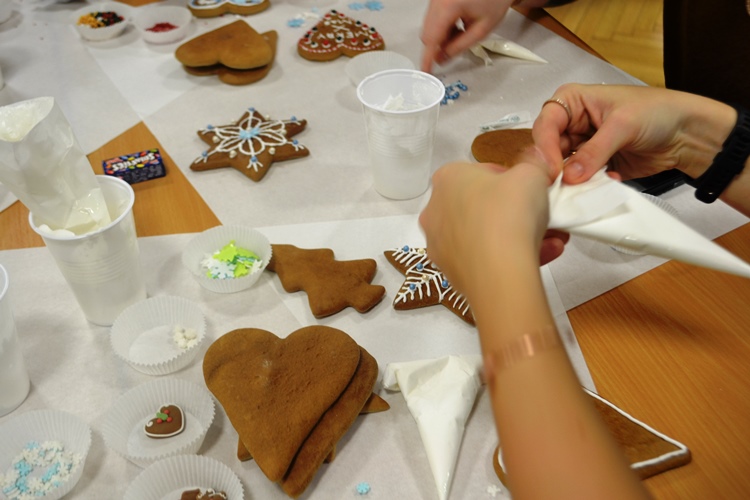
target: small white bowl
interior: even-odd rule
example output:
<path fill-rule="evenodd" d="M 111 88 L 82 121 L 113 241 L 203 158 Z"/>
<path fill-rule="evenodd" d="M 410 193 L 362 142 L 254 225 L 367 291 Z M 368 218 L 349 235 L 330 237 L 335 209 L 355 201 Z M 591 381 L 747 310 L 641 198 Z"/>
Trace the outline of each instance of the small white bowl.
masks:
<path fill-rule="evenodd" d="M 144 41 L 154 44 L 164 44 L 173 43 L 183 39 L 186 35 L 189 29 L 191 21 L 193 17 L 190 11 L 186 7 L 163 5 L 157 5 L 153 6 L 146 6 L 136 9 L 133 19 L 133 24 L 140 33 Z M 169 23 L 177 27 L 167 31 L 151 31 L 150 29 L 159 23 Z"/>
<path fill-rule="evenodd" d="M 90 41 L 102 41 L 114 38 L 122 34 L 126 28 L 129 21 L 129 10 L 125 4 L 113 2 L 101 2 L 88 5 L 85 7 L 77 10 L 73 15 L 72 21 L 74 26 L 81 37 Z M 97 12 L 114 12 L 124 19 L 121 22 L 108 26 L 96 28 L 83 24 L 79 24 L 79 19 L 87 14 Z"/>
<path fill-rule="evenodd" d="M 161 500 L 165 498 L 179 499 L 183 491 L 198 488 L 204 491 L 209 488 L 226 493 L 229 499 L 244 500 L 244 493 L 242 485 L 238 477 L 228 466 L 210 457 L 195 455 L 183 455 L 165 459 L 152 464 L 138 475 L 129 486 L 125 493 L 123 500 Z"/>
<path fill-rule="evenodd" d="M 11 463 L 31 441 L 43 446 L 45 442 L 59 442 L 63 445 L 65 453 L 73 453 L 81 460 L 69 478 L 59 486 L 51 490 L 41 498 L 48 500 L 56 500 L 63 497 L 73 489 L 81 477 L 92 440 L 92 433 L 88 424 L 78 417 L 69 413 L 57 410 L 36 410 L 21 414 L 4 423 L 0 427 L 0 474 L 7 474 L 11 468 Z M 42 477 L 42 469 L 31 473 L 29 477 Z"/>
<path fill-rule="evenodd" d="M 209 290 L 220 293 L 232 293 L 248 289 L 257 282 L 272 256 L 271 244 L 265 236 L 256 230 L 243 226 L 217 226 L 201 233 L 191 240 L 183 251 L 182 262 L 188 268 L 200 285 Z M 207 276 L 201 264 L 205 258 L 212 255 L 231 242 L 234 241 L 236 246 L 252 251 L 261 258 L 261 265 L 256 271 L 248 275 L 237 278 L 223 279 L 213 279 Z"/>
<path fill-rule="evenodd" d="M 197 454 L 214 419 L 215 412 L 214 401 L 206 389 L 188 381 L 172 378 L 161 378 L 137 386 L 121 396 L 108 411 L 103 421 L 101 431 L 105 442 L 108 447 L 140 467 L 145 467 L 156 461 L 176 455 Z M 145 425 L 161 407 L 172 403 L 182 409 L 185 420 L 185 427 L 182 433 L 168 438 L 158 439 L 147 437 L 144 430 Z"/>
<path fill-rule="evenodd" d="M 413 69 L 416 67 L 409 58 L 393 51 L 371 51 L 362 53 L 348 61 L 345 67 L 345 71 L 352 84 L 357 87 L 364 78 L 380 71 L 392 69 Z"/>
<path fill-rule="evenodd" d="M 206 325 L 205 318 L 198 305 L 184 298 L 172 296 L 156 296 L 134 304 L 125 309 L 117 318 L 112 327 L 110 337 L 112 348 L 116 355 L 135 369 L 148 375 L 161 376 L 180 370 L 189 364 L 195 357 L 205 337 Z M 174 330 L 179 327 L 195 332 L 195 344 L 187 348 L 180 347 L 174 339 Z"/>

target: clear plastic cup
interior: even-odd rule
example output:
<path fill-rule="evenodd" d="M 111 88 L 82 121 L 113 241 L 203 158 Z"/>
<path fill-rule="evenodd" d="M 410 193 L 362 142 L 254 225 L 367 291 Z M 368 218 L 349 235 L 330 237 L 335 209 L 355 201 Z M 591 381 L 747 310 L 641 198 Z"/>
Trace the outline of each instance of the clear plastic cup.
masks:
<path fill-rule="evenodd" d="M 25 365 L 18 339 L 17 332 L 8 295 L 9 285 L 9 278 L 5 269 L 0 264 L 0 417 L 12 412 L 26 399 L 30 388 L 30 380 Z"/>
<path fill-rule="evenodd" d="M 78 236 L 68 236 L 53 234 L 38 227 L 33 214 L 28 214 L 31 228 L 41 236 L 74 294 L 87 319 L 94 324 L 105 326 L 112 325 L 119 314 L 127 307 L 146 298 L 146 290 L 139 258 L 139 251 L 135 226 L 132 210 L 135 198 L 133 188 L 121 179 L 110 176 L 96 176 L 104 197 L 112 222 L 104 228 Z"/>
<path fill-rule="evenodd" d="M 372 74 L 361 81 L 357 88 L 357 95 L 363 107 L 375 189 L 383 196 L 393 199 L 409 199 L 417 197 L 427 190 L 432 172 L 432 155 L 440 105 L 445 93 L 445 87 L 439 79 L 421 71 L 409 69 L 393 69 Z"/>

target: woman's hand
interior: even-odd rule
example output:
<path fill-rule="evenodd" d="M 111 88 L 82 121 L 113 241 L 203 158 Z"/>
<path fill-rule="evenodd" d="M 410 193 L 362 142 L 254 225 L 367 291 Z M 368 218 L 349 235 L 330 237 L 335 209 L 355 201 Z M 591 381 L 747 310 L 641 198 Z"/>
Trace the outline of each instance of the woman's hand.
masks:
<path fill-rule="evenodd" d="M 572 151 L 576 152 L 565 164 L 563 181 L 574 184 L 586 181 L 605 164 L 622 179 L 639 178 L 676 167 L 693 178 L 699 177 L 712 162 L 736 122 L 736 111 L 729 106 L 707 98 L 681 92 L 651 87 L 567 84 L 559 88 L 553 96 L 568 105 L 573 116 L 570 120 L 564 107 L 555 103 L 549 103 L 544 106 L 533 127 L 534 142 L 549 163 L 559 170 L 563 167 L 563 159 Z"/>
<path fill-rule="evenodd" d="M 483 277 L 483 263 L 511 250 L 540 256 L 543 264 L 558 256 L 562 251 L 568 235 L 558 232 L 546 234 L 549 207 L 547 193 L 551 180 L 549 169 L 538 156 L 527 154 L 523 162 L 509 169 L 492 164 L 462 163 L 451 163 L 438 170 L 433 177 L 432 195 L 419 220 L 425 233 L 430 257 L 459 290 L 467 291 L 473 288 L 475 279 Z"/>

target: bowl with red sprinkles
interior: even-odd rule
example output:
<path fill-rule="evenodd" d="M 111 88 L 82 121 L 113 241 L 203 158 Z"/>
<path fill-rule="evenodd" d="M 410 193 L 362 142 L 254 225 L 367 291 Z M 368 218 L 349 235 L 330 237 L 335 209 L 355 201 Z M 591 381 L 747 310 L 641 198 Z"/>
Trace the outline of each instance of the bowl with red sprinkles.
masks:
<path fill-rule="evenodd" d="M 164 5 L 148 5 L 137 9 L 133 19 L 133 23 L 146 43 L 159 44 L 167 44 L 176 42 L 183 39 L 187 34 L 190 28 L 190 24 L 193 16 L 188 9 L 184 7 Z"/>
<path fill-rule="evenodd" d="M 122 34 L 126 28 L 128 23 L 128 10 L 126 5 L 120 3 L 110 2 L 100 2 L 88 6 L 78 10 L 73 15 L 73 22 L 76 29 L 80 36 L 86 40 L 93 41 L 102 41 L 114 38 Z"/>

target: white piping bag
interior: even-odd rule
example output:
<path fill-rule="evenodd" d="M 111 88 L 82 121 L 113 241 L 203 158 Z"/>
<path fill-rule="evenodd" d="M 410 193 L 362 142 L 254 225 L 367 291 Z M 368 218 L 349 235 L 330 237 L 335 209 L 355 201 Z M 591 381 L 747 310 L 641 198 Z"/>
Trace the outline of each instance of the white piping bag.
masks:
<path fill-rule="evenodd" d="M 388 390 L 402 392 L 411 413 L 417 424 L 438 491 L 438 499 L 444 500 L 448 498 L 467 419 L 473 407 L 478 390 L 481 385 L 480 372 L 482 365 L 481 355 L 471 355 L 469 356 L 450 356 L 442 358 L 388 364 L 384 376 L 383 385 Z"/>
<path fill-rule="evenodd" d="M 585 183 L 574 185 L 562 184 L 561 175 L 549 189 L 550 213 L 549 228 L 562 230 L 583 237 L 626 248 L 639 253 L 643 253 L 750 278 L 750 265 L 686 225 L 648 200 L 635 190 L 609 177 L 602 169 Z"/>
<path fill-rule="evenodd" d="M 547 63 L 547 61 L 528 49 L 518 44 L 497 35 L 491 34 L 482 41 L 470 48 L 471 53 L 483 60 L 486 66 L 492 65 L 492 60 L 486 52 L 488 50 L 494 53 L 519 59 L 542 63 Z"/>

